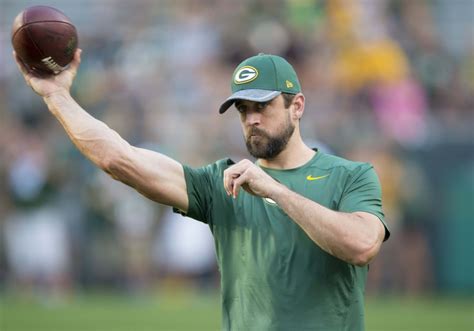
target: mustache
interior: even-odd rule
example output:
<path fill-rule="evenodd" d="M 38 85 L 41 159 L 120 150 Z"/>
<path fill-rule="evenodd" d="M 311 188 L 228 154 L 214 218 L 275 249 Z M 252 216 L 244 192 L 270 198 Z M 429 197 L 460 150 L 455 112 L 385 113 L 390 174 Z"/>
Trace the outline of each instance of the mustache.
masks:
<path fill-rule="evenodd" d="M 248 130 L 247 135 L 247 137 L 249 137 L 253 135 L 258 135 L 268 137 L 268 133 L 263 130 L 257 127 L 252 127 Z"/>

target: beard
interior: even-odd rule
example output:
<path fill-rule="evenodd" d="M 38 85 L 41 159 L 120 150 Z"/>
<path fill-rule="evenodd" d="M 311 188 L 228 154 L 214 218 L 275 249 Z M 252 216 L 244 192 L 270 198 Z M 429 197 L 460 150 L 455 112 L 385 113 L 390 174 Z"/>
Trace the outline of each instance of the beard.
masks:
<path fill-rule="evenodd" d="M 288 119 L 284 128 L 279 131 L 275 136 L 272 136 L 263 130 L 256 127 L 251 127 L 246 137 L 246 146 L 248 151 L 253 157 L 263 159 L 274 159 L 279 153 L 283 151 L 292 135 L 294 131 L 295 126 L 288 117 Z"/>

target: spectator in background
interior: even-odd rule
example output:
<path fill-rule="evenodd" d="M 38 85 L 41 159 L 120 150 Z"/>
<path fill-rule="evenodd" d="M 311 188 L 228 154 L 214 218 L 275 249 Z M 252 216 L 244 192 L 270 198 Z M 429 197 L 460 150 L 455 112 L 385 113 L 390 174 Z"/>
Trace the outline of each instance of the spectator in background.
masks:
<path fill-rule="evenodd" d="M 154 241 L 153 258 L 159 272 L 163 277 L 164 284 L 170 284 L 175 287 L 180 286 L 188 287 L 197 286 L 197 289 L 208 289 L 214 287 L 217 273 L 215 261 L 216 257 L 213 238 L 207 226 L 198 222 L 192 222 L 191 219 L 187 218 L 175 213 L 170 209 L 166 209 L 161 221 L 159 229 Z"/>
<path fill-rule="evenodd" d="M 69 237 L 67 217 L 56 199 L 56 189 L 51 181 L 49 162 L 44 142 L 34 134 L 25 130 L 23 136 L 10 147 L 11 158 L 8 162 L 8 189 L 13 199 L 13 204 L 19 208 L 4 220 L 4 235 L 6 259 L 12 270 L 9 280 L 14 288 L 26 296 L 37 296 L 39 300 L 45 303 L 62 302 L 69 294 L 72 286 L 71 271 L 71 249 Z"/>

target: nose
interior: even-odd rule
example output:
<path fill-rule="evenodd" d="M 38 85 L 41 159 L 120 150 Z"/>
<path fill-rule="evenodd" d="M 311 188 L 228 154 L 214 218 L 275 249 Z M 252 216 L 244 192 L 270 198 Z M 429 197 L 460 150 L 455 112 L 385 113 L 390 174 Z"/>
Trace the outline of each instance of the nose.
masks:
<path fill-rule="evenodd" d="M 246 114 L 245 119 L 245 123 L 249 126 L 258 126 L 260 123 L 261 118 L 261 114 L 255 111 L 248 111 Z"/>

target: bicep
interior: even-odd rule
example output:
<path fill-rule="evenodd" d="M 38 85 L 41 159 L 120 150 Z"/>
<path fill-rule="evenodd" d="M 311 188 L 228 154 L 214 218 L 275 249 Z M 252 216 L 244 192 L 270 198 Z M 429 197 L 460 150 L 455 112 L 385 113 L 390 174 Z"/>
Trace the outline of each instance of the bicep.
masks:
<path fill-rule="evenodd" d="M 130 146 L 131 148 L 112 164 L 110 173 L 112 177 L 132 187 L 145 196 L 156 202 L 175 207 L 186 212 L 188 208 L 188 198 L 183 168 L 180 163 L 165 155 L 146 149 Z"/>

